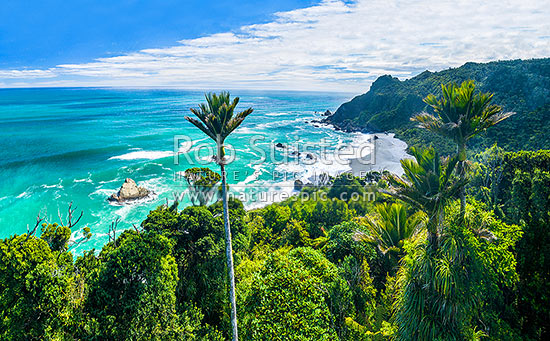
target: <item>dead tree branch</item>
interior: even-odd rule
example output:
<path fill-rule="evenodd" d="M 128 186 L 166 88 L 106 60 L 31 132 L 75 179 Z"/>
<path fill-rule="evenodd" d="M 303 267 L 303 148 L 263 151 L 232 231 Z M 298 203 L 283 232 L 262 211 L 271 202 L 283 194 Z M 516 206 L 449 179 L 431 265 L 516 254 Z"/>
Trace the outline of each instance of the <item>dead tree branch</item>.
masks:
<path fill-rule="evenodd" d="M 45 218 L 40 216 L 40 213 L 38 213 L 36 220 L 35 226 L 33 227 L 32 231 L 29 231 L 29 226 L 27 223 L 27 233 L 26 240 L 28 240 L 31 235 L 34 236 L 38 227 Z"/>
<path fill-rule="evenodd" d="M 111 222 L 111 227 L 110 225 L 108 234 L 109 238 L 109 242 L 113 241 L 115 248 L 116 246 L 116 232 L 118 225 L 118 224 L 120 221 L 120 217 L 118 217 L 114 220 L 116 221 Z"/>

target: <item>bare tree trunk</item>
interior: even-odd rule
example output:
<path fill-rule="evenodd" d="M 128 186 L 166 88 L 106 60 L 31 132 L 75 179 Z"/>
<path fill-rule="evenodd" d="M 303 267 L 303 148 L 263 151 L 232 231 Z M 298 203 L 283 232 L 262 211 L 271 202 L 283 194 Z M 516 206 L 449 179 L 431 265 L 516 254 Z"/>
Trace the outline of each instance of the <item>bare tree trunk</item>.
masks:
<path fill-rule="evenodd" d="M 225 168 L 222 160 L 220 160 L 220 164 L 222 175 L 222 186 L 223 206 L 224 222 L 226 246 L 226 254 L 228 271 L 230 283 L 230 292 L 231 314 L 231 318 L 233 341 L 238 341 L 237 313 L 236 303 L 235 286 L 235 281 L 233 261 L 231 235 L 229 217 L 226 178 Z"/>

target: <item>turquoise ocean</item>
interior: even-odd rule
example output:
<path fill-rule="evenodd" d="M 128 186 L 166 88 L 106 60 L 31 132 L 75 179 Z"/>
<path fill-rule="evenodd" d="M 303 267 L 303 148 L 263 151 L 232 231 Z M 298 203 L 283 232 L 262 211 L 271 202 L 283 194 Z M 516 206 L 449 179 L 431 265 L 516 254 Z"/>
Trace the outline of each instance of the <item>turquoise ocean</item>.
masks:
<path fill-rule="evenodd" d="M 204 91 L 83 88 L 51 88 L 47 89 L 0 89 L 0 238 L 27 232 L 27 225 L 33 227 L 38 213 L 52 223 L 58 221 L 58 212 L 64 215 L 70 202 L 84 213 L 79 227 L 90 226 L 93 238 L 76 250 L 99 248 L 108 241 L 107 233 L 110 225 L 117 217 L 121 219 L 119 231 L 140 223 L 151 209 L 174 199 L 174 193 L 184 193 L 186 186 L 177 173 L 194 166 L 205 166 L 217 171 L 219 167 L 211 161 L 213 143 L 184 119 L 190 108 L 204 102 Z M 292 145 L 311 144 L 310 153 L 315 156 L 320 140 L 332 145 L 352 142 L 361 136 L 335 131 L 330 127 L 310 122 L 319 119 L 326 109 L 333 111 L 342 103 L 350 99 L 353 94 L 331 93 L 259 91 L 232 91 L 230 95 L 242 98 L 237 109 L 253 107 L 255 111 L 227 141 L 235 152 L 236 158 L 228 167 L 228 181 L 233 190 L 264 192 L 291 191 L 291 181 L 286 174 L 296 174 L 305 181 L 316 172 L 336 173 L 345 170 L 341 165 L 331 167 L 306 160 L 302 157 L 290 157 L 288 162 L 275 162 L 270 152 L 279 160 L 292 154 Z M 118 190 L 126 178 L 133 178 L 138 184 L 156 192 L 154 197 L 129 205 L 112 205 L 105 199 Z M 246 203 L 248 208 L 263 204 L 250 199 Z M 272 148 L 277 143 L 284 143 L 287 148 Z M 260 163 L 262 149 L 268 158 Z M 189 200 L 183 199 L 181 206 L 190 205 Z M 174 142 L 177 135 L 185 138 Z M 175 160 L 174 151 L 181 151 Z"/>

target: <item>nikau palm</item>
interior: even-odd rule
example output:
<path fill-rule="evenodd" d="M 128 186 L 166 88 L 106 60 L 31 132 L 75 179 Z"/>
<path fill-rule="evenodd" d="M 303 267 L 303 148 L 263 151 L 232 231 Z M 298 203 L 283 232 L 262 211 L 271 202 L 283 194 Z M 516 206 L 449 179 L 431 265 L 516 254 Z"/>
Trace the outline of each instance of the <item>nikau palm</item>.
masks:
<path fill-rule="evenodd" d="M 233 340 L 238 340 L 237 316 L 235 290 L 235 282 L 233 261 L 231 235 L 229 219 L 225 165 L 226 163 L 224 145 L 225 140 L 244 120 L 249 115 L 254 111 L 251 107 L 239 113 L 235 113 L 235 109 L 239 101 L 238 96 L 231 102 L 229 92 L 223 92 L 218 95 L 210 93 L 205 96 L 207 103 L 199 105 L 199 110 L 192 108 L 190 110 L 198 119 L 191 117 L 184 117 L 190 122 L 202 131 L 216 142 L 217 148 L 216 162 L 220 165 L 222 176 L 222 189 L 223 207 L 227 263 L 230 285 L 231 319 L 232 326 Z"/>
<path fill-rule="evenodd" d="M 446 85 L 442 85 L 442 97 L 438 98 L 430 93 L 423 101 L 433 109 L 435 115 L 424 113 L 411 117 L 413 121 L 419 122 L 419 126 L 442 136 L 452 139 L 457 145 L 458 164 L 457 171 L 461 181 L 465 179 L 466 144 L 473 137 L 514 114 L 510 112 L 504 112 L 500 106 L 491 104 L 493 93 L 475 93 L 475 83 L 471 80 L 463 82 L 460 86 L 453 83 Z M 461 216 L 464 217 L 465 205 L 465 190 L 463 187 L 459 192 L 461 203 Z"/>
<path fill-rule="evenodd" d="M 441 161 L 437 152 L 432 147 L 421 151 L 411 146 L 411 153 L 415 158 L 415 160 L 409 159 L 400 160 L 405 174 L 403 178 L 390 174 L 386 178 L 390 184 L 391 188 L 387 193 L 409 204 L 415 208 L 425 212 L 428 216 L 427 230 L 428 234 L 428 243 L 432 249 L 437 249 L 439 225 L 443 219 L 444 208 L 449 199 L 453 198 L 464 185 L 464 181 L 453 181 L 452 174 L 457 162 L 457 158 L 448 159 Z"/>
<path fill-rule="evenodd" d="M 403 250 L 404 241 L 417 235 L 423 228 L 425 219 L 425 214 L 420 211 L 408 217 L 405 206 L 397 203 L 389 204 L 384 203 L 376 206 L 374 214 L 366 217 L 365 222 L 366 232 L 360 231 L 355 234 L 354 239 L 365 242 L 375 244 L 382 253 L 396 256 L 398 260 L 402 254 Z"/>

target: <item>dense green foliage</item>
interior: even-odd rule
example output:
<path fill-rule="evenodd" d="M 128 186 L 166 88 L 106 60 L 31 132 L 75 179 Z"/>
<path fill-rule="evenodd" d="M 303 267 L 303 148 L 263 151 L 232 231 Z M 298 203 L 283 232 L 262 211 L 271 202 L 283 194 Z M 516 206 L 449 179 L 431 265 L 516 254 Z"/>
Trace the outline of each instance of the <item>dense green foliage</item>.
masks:
<path fill-rule="evenodd" d="M 1 242 L 0 265 L 0 335 L 2 339 L 10 339 L 21 340 L 31 338 L 60 338 L 67 332 L 78 317 L 78 312 L 74 310 L 81 306 L 82 302 L 80 297 L 71 297 L 70 293 L 79 291 L 81 285 L 75 275 L 70 254 L 64 254 L 60 257 L 52 250 L 44 240 L 33 237 L 27 239 L 25 235 L 10 237 Z"/>
<path fill-rule="evenodd" d="M 392 131 L 411 146 L 428 145 L 433 142 L 443 154 L 449 154 L 455 151 L 454 146 L 447 140 L 432 133 L 418 129 L 415 123 L 409 120 L 412 116 L 428 109 L 423 100 L 428 94 L 441 95 L 441 84 L 458 83 L 469 80 L 474 80 L 482 92 L 494 92 L 494 102 L 502 106 L 507 111 L 517 112 L 515 116 L 472 141 L 474 147 L 478 150 L 488 147 L 495 141 L 508 150 L 534 150 L 550 148 L 550 140 L 547 133 L 550 129 L 550 58 L 542 59 L 503 61 L 484 63 L 467 63 L 460 67 L 436 72 L 426 71 L 408 80 L 401 81 L 388 75 L 380 77 L 372 84 L 369 91 L 344 104 L 331 116 L 327 120 L 343 129 L 358 130 L 365 130 L 369 132 Z"/>
<path fill-rule="evenodd" d="M 476 91 L 476 86 L 472 80 L 464 81 L 460 86 L 454 83 L 442 85 L 442 94 L 440 99 L 431 93 L 423 100 L 435 114 L 423 113 L 413 116 L 411 120 L 419 123 L 419 127 L 423 128 L 439 136 L 447 138 L 456 144 L 457 151 L 454 157 L 458 160 L 456 172 L 461 182 L 466 181 L 466 167 L 467 145 L 470 140 L 488 129 L 514 115 L 514 112 L 503 112 L 502 107 L 492 103 L 493 94 Z M 466 203 L 465 186 L 461 185 L 459 189 L 460 206 L 462 219 L 464 219 Z"/>
<path fill-rule="evenodd" d="M 424 150 L 418 150 L 414 147 L 410 149 L 415 159 L 406 159 L 401 161 L 402 166 L 405 174 L 402 178 L 392 174 L 387 177 L 392 189 L 389 194 L 407 203 L 416 209 L 423 212 L 427 215 L 427 230 L 429 243 L 432 248 L 437 248 L 438 230 L 442 221 L 444 209 L 449 200 L 457 194 L 464 183 L 460 181 L 453 181 L 452 174 L 458 159 L 455 157 L 449 160 L 441 160 L 438 153 L 431 147 Z"/>
<path fill-rule="evenodd" d="M 531 192 L 547 189 L 548 173 L 542 170 L 522 181 L 520 169 L 539 168 L 550 163 L 529 165 L 550 154 L 498 153 L 507 162 L 499 162 L 507 189 L 501 189 L 497 197 L 501 210 L 495 213 L 488 210 L 492 202 L 485 202 L 490 186 L 484 177 L 494 174 L 489 156 L 499 151 L 494 147 L 481 156 L 473 168 L 465 223 L 458 222 L 458 201 L 454 200 L 446 208 L 444 228 L 438 230 L 438 249 L 432 252 L 426 245 L 425 214 L 386 196 L 377 196 L 377 203 L 361 202 L 354 203 L 368 214 L 361 216 L 346 202 L 339 199 L 289 200 L 247 213 L 239 201 L 230 200 L 230 215 L 235 251 L 238 309 L 242 339 L 250 340 L 301 340 L 320 339 L 363 340 L 396 338 L 413 339 L 432 334 L 442 339 L 474 338 L 485 335 L 492 339 L 516 339 L 522 334 L 539 340 L 547 330 L 548 298 L 547 269 L 543 253 L 547 252 L 548 226 L 516 215 L 521 212 L 548 212 L 549 202 L 540 202 Z M 49 338 L 56 339 L 222 339 L 230 336 L 222 208 L 219 202 L 209 206 L 192 206 L 179 211 L 177 203 L 152 210 L 138 230 L 127 230 L 97 253 L 88 251 L 74 260 L 67 249 L 55 250 L 55 242 L 50 245 L 43 239 L 50 240 L 48 229 L 43 230 L 44 239 L 23 235 L 1 241 L 0 301 L 2 338 L 7 339 Z M 515 204 L 521 198 L 540 208 L 530 211 Z M 520 188 L 530 193 L 519 193 L 519 182 L 530 184 Z M 385 188 L 385 180 L 379 180 L 378 187 Z M 330 187 L 315 191 L 329 193 Z M 477 186 L 481 181 L 489 187 Z"/>
<path fill-rule="evenodd" d="M 150 337 L 159 339 L 182 338 L 185 332 L 183 326 L 179 323 L 175 308 L 175 290 L 178 280 L 176 262 L 171 252 L 172 244 L 167 238 L 159 234 L 149 233 L 138 234 L 134 232 L 127 232 L 116 240 L 118 244 L 112 251 L 106 253 L 99 268 L 98 278 L 91 286 L 87 301 L 87 310 L 93 322 L 91 323 L 93 334 L 102 339 L 121 339 L 125 337 L 136 339 Z"/>
<path fill-rule="evenodd" d="M 420 211 L 412 215 L 408 216 L 406 208 L 403 204 L 395 203 L 389 204 L 386 203 L 377 205 L 374 214 L 363 219 L 365 226 L 366 232 L 358 231 L 355 236 L 355 240 L 364 241 L 376 245 L 381 253 L 388 256 L 396 264 L 401 259 L 404 254 L 404 245 L 405 241 L 414 238 L 425 226 L 427 218 L 425 213 Z"/>
<path fill-rule="evenodd" d="M 450 206 L 446 221 L 440 233 L 439 248 L 435 251 L 431 250 L 423 239 L 409 245 L 398 276 L 399 295 L 395 303 L 398 338 L 407 340 L 424 339 L 459 340 L 475 333 L 475 330 L 483 330 L 498 340 L 503 337 L 502 333 L 516 334 L 502 329 L 502 311 L 506 309 L 506 296 L 514 287 L 518 279 L 515 269 L 516 261 L 511 250 L 521 235 L 521 229 L 515 225 L 509 226 L 494 218 L 491 213 L 483 211 L 479 204 L 467 206 L 466 220 L 462 222 L 457 205 Z M 481 227 L 491 232 L 490 237 L 478 234 Z M 484 326 L 478 325 L 479 321 L 483 321 Z"/>
<path fill-rule="evenodd" d="M 550 151 L 526 152 L 506 152 L 495 146 L 476 156 L 478 163 L 474 165 L 474 171 L 470 193 L 482 200 L 507 222 L 523 225 L 524 234 L 516 248 L 518 266 L 517 270 L 520 276 L 519 289 L 517 297 L 524 332 L 532 338 L 547 338 L 550 334 L 550 265 Z"/>

